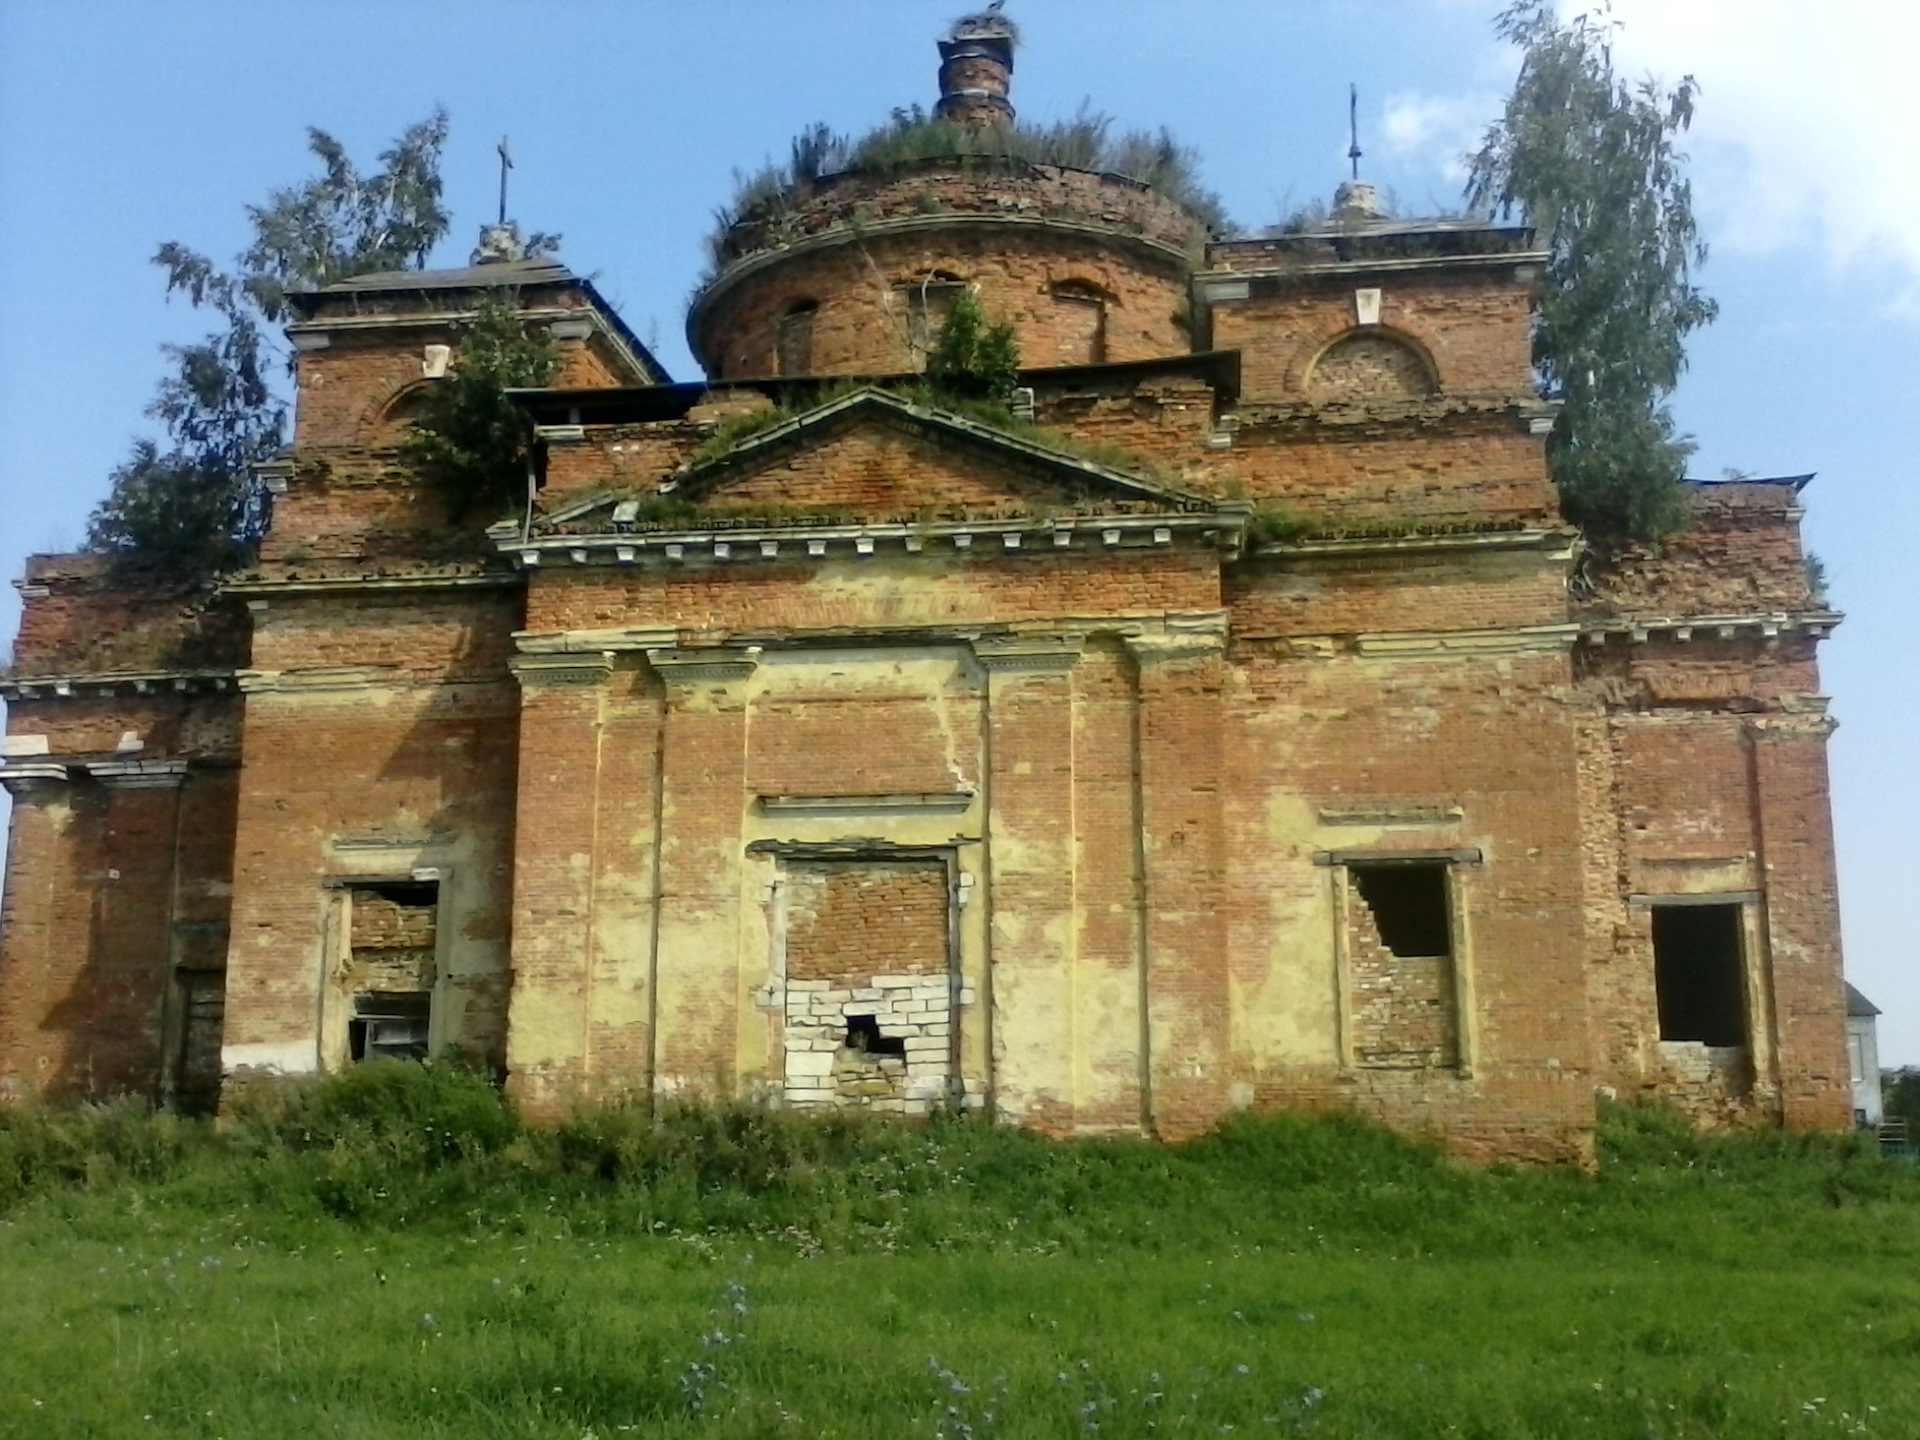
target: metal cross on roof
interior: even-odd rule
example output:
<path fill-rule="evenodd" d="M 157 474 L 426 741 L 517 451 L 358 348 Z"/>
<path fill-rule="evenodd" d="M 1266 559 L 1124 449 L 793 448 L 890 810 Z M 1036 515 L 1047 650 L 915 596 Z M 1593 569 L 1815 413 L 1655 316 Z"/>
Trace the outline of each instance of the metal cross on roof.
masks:
<path fill-rule="evenodd" d="M 1350 147 L 1347 153 L 1352 169 L 1351 178 L 1357 182 L 1359 161 L 1363 153 L 1358 143 L 1357 122 L 1357 85 L 1350 82 Z"/>
<path fill-rule="evenodd" d="M 509 151 L 508 137 L 503 136 L 496 149 L 501 161 L 500 178 L 498 223 L 503 226 L 507 223 L 507 202 L 508 172 L 513 166 Z"/>

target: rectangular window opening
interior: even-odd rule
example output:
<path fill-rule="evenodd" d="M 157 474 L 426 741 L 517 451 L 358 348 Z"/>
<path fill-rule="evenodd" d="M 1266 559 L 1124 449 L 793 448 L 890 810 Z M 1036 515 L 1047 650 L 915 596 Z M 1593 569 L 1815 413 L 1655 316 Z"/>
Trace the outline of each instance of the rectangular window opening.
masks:
<path fill-rule="evenodd" d="M 352 999 L 347 1025 L 349 1058 L 355 1063 L 400 1060 L 423 1060 L 429 1057 L 440 900 L 438 881 L 359 881 L 348 888 L 348 964 L 343 986 Z"/>
<path fill-rule="evenodd" d="M 1352 1054 L 1363 1065 L 1410 1069 L 1453 1069 L 1461 1064 L 1461 1034 L 1456 989 L 1450 866 L 1445 859 L 1348 862 L 1351 886 L 1346 910 L 1347 968 Z"/>
<path fill-rule="evenodd" d="M 1664 1041 L 1692 1041 L 1716 1048 L 1745 1046 L 1747 1038 L 1743 976 L 1743 908 L 1742 904 L 1656 904 L 1652 908 L 1652 937 L 1660 1038 Z"/>
<path fill-rule="evenodd" d="M 1382 944 L 1395 956 L 1406 958 L 1450 957 L 1453 949 L 1447 886 L 1447 866 L 1443 863 L 1406 863 L 1353 866 L 1351 872 L 1360 895 L 1372 914 Z"/>

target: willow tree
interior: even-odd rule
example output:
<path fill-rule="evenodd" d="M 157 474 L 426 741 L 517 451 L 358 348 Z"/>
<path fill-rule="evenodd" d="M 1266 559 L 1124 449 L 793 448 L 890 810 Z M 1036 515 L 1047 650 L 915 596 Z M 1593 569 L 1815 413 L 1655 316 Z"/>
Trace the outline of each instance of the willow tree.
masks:
<path fill-rule="evenodd" d="M 153 260 L 167 275 L 167 291 L 214 315 L 216 327 L 197 343 L 164 347 L 170 367 L 146 411 L 165 431 L 165 443 L 143 440 L 112 476 L 109 494 L 89 519 L 88 547 L 117 557 L 160 564 L 184 578 L 201 578 L 241 559 L 267 525 L 266 498 L 253 479 L 253 467 L 283 446 L 288 415 L 286 356 L 277 342 L 290 294 L 360 274 L 422 267 L 449 224 L 441 202 L 440 157 L 448 129 L 444 110 L 408 128 L 380 158 L 380 169 L 363 176 L 331 135 L 310 129 L 308 145 L 322 172 L 300 186 L 274 191 L 263 206 L 247 207 L 254 240 L 230 269 L 175 241 L 161 245 Z"/>
<path fill-rule="evenodd" d="M 1468 203 L 1534 225 L 1549 256 L 1533 337 L 1534 365 L 1544 394 L 1562 407 L 1547 446 L 1551 470 L 1567 516 L 1600 540 L 1650 540 L 1685 525 L 1684 466 L 1694 447 L 1676 431 L 1668 401 L 1685 367 L 1685 336 L 1714 318 L 1717 306 L 1693 284 L 1693 272 L 1706 258 L 1676 137 L 1690 126 L 1699 86 L 1690 74 L 1669 91 L 1651 78 L 1631 80 L 1617 74 L 1612 47 L 1618 27 L 1605 9 L 1562 20 L 1549 0 L 1516 0 L 1496 21 L 1497 32 L 1523 52 L 1520 72 L 1503 114 L 1490 128 L 1471 166 Z"/>

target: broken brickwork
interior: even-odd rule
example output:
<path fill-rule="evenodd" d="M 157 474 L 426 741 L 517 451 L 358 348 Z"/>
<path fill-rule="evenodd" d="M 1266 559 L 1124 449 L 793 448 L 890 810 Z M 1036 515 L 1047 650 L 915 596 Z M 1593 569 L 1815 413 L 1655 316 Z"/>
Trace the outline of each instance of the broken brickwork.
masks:
<path fill-rule="evenodd" d="M 1662 1097 L 1715 1124 L 1843 1125 L 1850 1107 L 1817 645 L 1839 620 L 1810 587 L 1798 530 L 1802 479 L 1693 486 L 1694 526 L 1656 549 L 1598 556 L 1559 518 L 1543 449 L 1552 414 L 1532 392 L 1529 310 L 1543 258 L 1524 229 L 1348 216 L 1325 232 L 1206 243 L 1192 215 L 1134 182 L 1059 168 L 946 160 L 818 181 L 786 211 L 741 222 L 688 324 L 713 384 L 671 385 L 590 285 L 547 260 L 358 279 L 295 299 L 299 419 L 259 563 L 209 596 L 171 595 L 80 557 L 36 557 L 28 571 L 1 776 L 15 795 L 0 953 L 0 1082 L 10 1094 L 138 1094 L 205 1107 L 223 1084 L 455 1049 L 498 1066 L 530 1114 L 605 1095 L 706 1093 L 913 1114 L 957 1104 L 1058 1133 L 1196 1134 L 1239 1107 L 1353 1108 L 1489 1158 L 1570 1159 L 1590 1152 L 1597 1096 Z M 400 459 L 409 406 L 456 355 L 463 321 L 485 293 L 508 293 L 567 357 L 554 388 L 524 397 L 538 491 L 523 514 L 454 518 Z M 1004 427 L 885 391 L 813 381 L 912 372 L 961 287 L 1017 329 L 1035 427 Z M 964 46 L 947 58 L 953 94 L 993 106 L 1012 70 Z M 722 422 L 774 404 L 783 423 L 715 447 Z"/>

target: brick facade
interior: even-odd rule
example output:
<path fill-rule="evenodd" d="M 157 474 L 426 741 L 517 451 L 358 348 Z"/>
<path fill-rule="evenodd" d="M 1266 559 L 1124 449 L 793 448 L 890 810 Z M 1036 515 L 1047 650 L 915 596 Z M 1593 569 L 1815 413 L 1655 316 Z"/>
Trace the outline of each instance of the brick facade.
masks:
<path fill-rule="evenodd" d="M 1598 1094 L 1666 1097 L 1713 1123 L 1843 1124 L 1849 1105 L 1817 644 L 1837 620 L 1806 584 L 1796 481 L 1699 485 L 1687 534 L 1600 568 L 1556 512 L 1529 365 L 1529 306 L 1540 260 L 1524 230 L 1391 221 L 1205 246 L 1184 210 L 1114 176 L 934 163 L 820 183 L 778 222 L 747 221 L 689 321 L 712 384 L 671 386 L 589 285 L 546 261 L 357 280 L 299 300 L 297 434 L 259 565 L 208 595 L 178 594 L 81 557 L 36 557 L 12 673 L 4 780 L 15 793 L 0 960 L 0 1084 L 10 1093 L 139 1093 L 192 1106 L 246 1075 L 331 1070 L 386 1044 L 458 1048 L 498 1066 L 534 1114 L 597 1095 L 704 1092 L 909 1113 L 960 1103 L 1060 1133 L 1194 1134 L 1240 1106 L 1351 1107 L 1487 1156 L 1554 1159 L 1587 1153 Z M 526 405 L 542 487 L 525 515 L 454 518 L 399 460 L 407 407 L 483 291 L 504 292 L 563 345 L 567 369 Z M 1037 428 L 1008 432 L 872 391 L 813 393 L 805 378 L 911 371 L 911 288 L 967 285 L 1020 332 Z M 722 454 L 700 453 L 724 418 L 778 402 L 788 419 Z M 999 85 L 969 52 L 950 65 L 956 96 Z M 1676 951 L 1680 935 L 1721 935 L 1716 957 Z"/>

